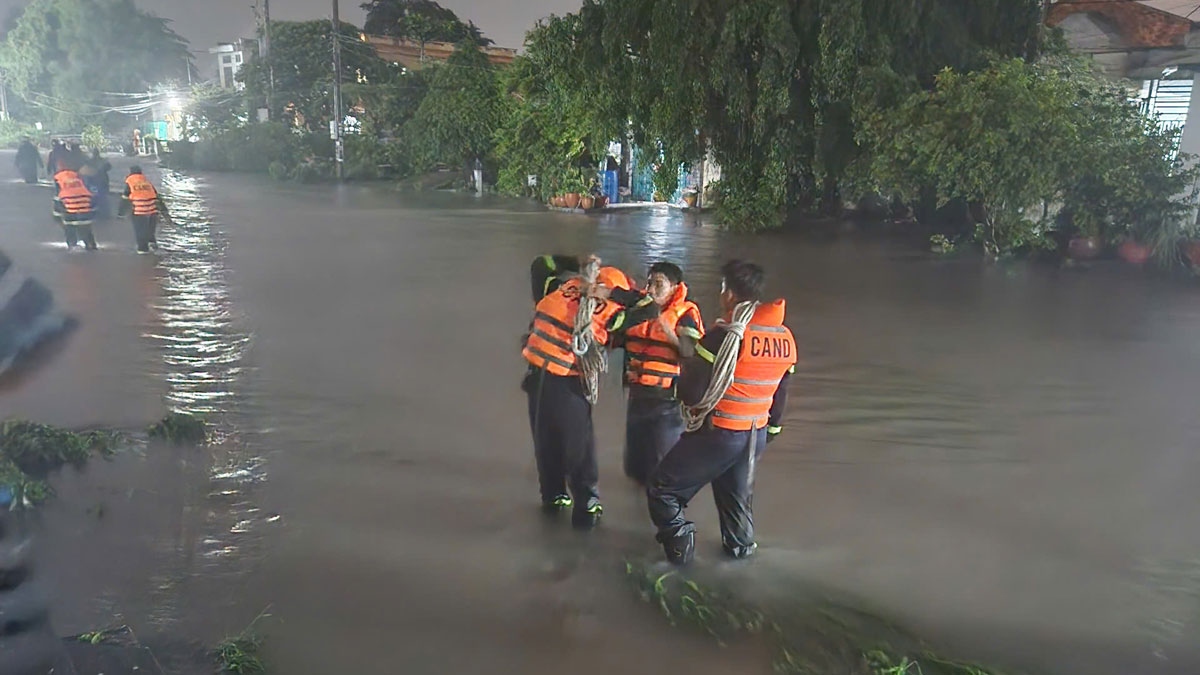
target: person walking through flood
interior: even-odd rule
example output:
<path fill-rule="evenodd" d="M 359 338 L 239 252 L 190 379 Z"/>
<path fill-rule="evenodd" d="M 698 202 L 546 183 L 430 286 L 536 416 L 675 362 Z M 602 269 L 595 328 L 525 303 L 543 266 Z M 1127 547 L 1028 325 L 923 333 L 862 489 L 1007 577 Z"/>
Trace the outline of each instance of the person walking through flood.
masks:
<path fill-rule="evenodd" d="M 676 392 L 676 380 L 680 372 L 680 360 L 694 355 L 694 346 L 703 337 L 703 324 L 699 308 L 688 299 L 688 289 L 679 266 L 669 262 L 659 262 L 650 266 L 646 290 L 660 308 L 659 319 L 630 328 L 624 336 L 623 344 L 626 355 L 625 379 L 628 390 L 626 438 L 624 457 L 625 474 L 640 484 L 645 485 L 651 471 L 680 438 L 684 425 Z"/>
<path fill-rule="evenodd" d="M 37 182 L 39 169 L 41 163 L 40 156 L 36 147 L 29 138 L 24 138 L 18 147 L 15 159 L 15 165 L 19 173 L 26 184 L 33 184 Z"/>
<path fill-rule="evenodd" d="M 749 557 L 756 549 L 753 526 L 752 495 L 756 463 L 766 443 L 778 436 L 786 403 L 788 378 L 797 360 L 797 347 L 791 331 L 784 325 L 786 303 L 781 299 L 764 304 L 765 273 L 757 264 L 735 260 L 722 266 L 721 306 L 725 315 L 696 346 L 696 355 L 683 362 L 677 390 L 684 405 L 686 432 L 652 472 L 647 493 L 650 516 L 658 531 L 657 537 L 671 563 L 682 565 L 693 560 L 695 547 L 694 524 L 685 518 L 684 510 L 691 499 L 706 485 L 711 484 L 720 523 L 724 553 L 736 559 Z"/>
<path fill-rule="evenodd" d="M 92 195 L 77 172 L 70 166 L 66 166 L 55 174 L 56 194 L 54 201 L 54 213 L 61 221 L 68 249 L 74 248 L 82 237 L 86 250 L 93 251 L 98 248 L 91 225 L 93 220 L 93 202 Z M 64 166 L 67 160 L 63 160 Z"/>
<path fill-rule="evenodd" d="M 583 274 L 571 277 L 537 303 L 531 328 L 522 351 L 529 368 L 521 386 L 527 395 L 543 511 L 549 514 L 572 508 L 572 524 L 586 530 L 598 524 L 603 510 L 598 493 L 598 472 L 592 414 L 598 376 L 605 358 L 603 351 L 614 335 L 657 317 L 660 310 L 651 298 L 635 291 L 607 286 L 599 280 L 599 259 L 591 258 L 583 268 Z"/>
<path fill-rule="evenodd" d="M 125 181 L 125 187 L 118 216 L 123 216 L 128 212 L 134 230 L 136 247 L 139 254 L 149 253 L 151 249 L 157 250 L 156 233 L 159 217 L 169 218 L 165 205 L 153 185 L 145 176 L 140 166 L 132 165 Z"/>
<path fill-rule="evenodd" d="M 48 154 L 45 165 L 46 174 L 52 177 L 56 175 L 61 169 L 66 168 L 67 150 L 64 144 L 61 140 L 53 140 L 50 152 Z"/>
<path fill-rule="evenodd" d="M 95 212 L 98 219 L 107 219 L 109 212 L 109 202 L 110 180 L 109 173 L 112 167 L 110 163 L 101 157 L 99 149 L 93 149 L 90 158 L 85 161 L 80 173 L 87 187 L 92 191 L 95 203 Z"/>

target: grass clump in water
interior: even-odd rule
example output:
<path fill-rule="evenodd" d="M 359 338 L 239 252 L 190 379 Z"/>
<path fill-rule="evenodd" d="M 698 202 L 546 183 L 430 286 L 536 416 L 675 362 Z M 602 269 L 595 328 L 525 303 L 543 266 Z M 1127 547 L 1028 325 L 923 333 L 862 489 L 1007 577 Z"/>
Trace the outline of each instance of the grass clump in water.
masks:
<path fill-rule="evenodd" d="M 657 607 L 674 626 L 684 625 L 703 631 L 723 644 L 739 635 L 759 635 L 765 637 L 772 648 L 774 672 L 792 675 L 823 675 L 827 673 L 850 675 L 1002 675 L 997 671 L 940 657 L 919 641 L 879 618 L 825 599 L 811 598 L 788 598 L 795 605 L 784 608 L 759 608 L 686 578 L 679 570 L 661 571 L 647 565 L 626 562 L 627 575 L 642 598 Z"/>
<path fill-rule="evenodd" d="M 214 656 L 219 673 L 226 673 L 238 675 L 264 675 L 267 671 L 264 663 L 259 655 L 263 642 L 261 635 L 257 632 L 257 625 L 261 620 L 270 616 L 265 610 L 239 634 L 228 638 L 217 646 Z"/>
<path fill-rule="evenodd" d="M 179 445 L 188 444 L 203 444 L 207 438 L 208 424 L 201 418 L 187 413 L 170 413 L 148 429 L 149 437 L 168 441 Z"/>
<path fill-rule="evenodd" d="M 21 420 L 9 420 L 0 425 L 0 484 L 12 488 L 16 505 L 29 506 L 43 501 L 53 494 L 45 480 L 49 473 L 68 464 L 79 466 L 95 455 L 110 456 L 127 440 L 118 432 L 104 431 L 77 432 L 47 425 Z"/>

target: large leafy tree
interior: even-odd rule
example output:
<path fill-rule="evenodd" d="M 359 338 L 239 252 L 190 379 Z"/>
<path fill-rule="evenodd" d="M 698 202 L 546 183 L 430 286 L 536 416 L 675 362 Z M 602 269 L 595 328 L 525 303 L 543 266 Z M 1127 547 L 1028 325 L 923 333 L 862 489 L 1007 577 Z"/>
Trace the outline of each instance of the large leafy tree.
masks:
<path fill-rule="evenodd" d="M 129 110 L 130 102 L 159 84 L 185 79 L 191 58 L 186 41 L 172 30 L 166 20 L 139 10 L 132 0 L 33 0 L 16 20 L 0 48 L 0 65 L 12 90 L 32 104 L 36 105 L 53 125 L 66 129 L 102 121 L 115 122 L 114 108 Z"/>
<path fill-rule="evenodd" d="M 442 163 L 467 167 L 477 158 L 484 159 L 490 156 L 495 142 L 494 136 L 501 119 L 502 110 L 499 82 L 494 66 L 476 44 L 468 41 L 461 44 L 446 63 L 437 66 L 431 77 L 429 89 L 408 126 L 408 132 L 412 138 L 420 140 L 427 163 Z"/>
<path fill-rule="evenodd" d="M 371 0 L 360 5 L 368 14 L 363 28 L 367 34 L 392 36 L 412 40 L 424 44 L 428 42 L 444 42 L 457 43 L 467 39 L 485 45 L 493 43 L 485 38 L 479 28 L 470 22 L 465 23 L 451 10 L 443 7 L 433 0 Z"/>
<path fill-rule="evenodd" d="M 302 126 L 311 129 L 324 128 L 332 116 L 332 27 L 330 21 L 272 22 L 270 59 L 254 59 L 243 67 L 238 77 L 245 83 L 247 100 L 256 103 L 265 100 L 269 87 L 268 64 L 273 65 L 275 92 L 271 100 L 271 119 L 303 120 Z M 342 80 L 346 84 L 386 82 L 393 74 L 387 63 L 378 57 L 373 48 L 360 39 L 360 30 L 353 24 L 342 22 L 338 35 L 341 44 Z"/>

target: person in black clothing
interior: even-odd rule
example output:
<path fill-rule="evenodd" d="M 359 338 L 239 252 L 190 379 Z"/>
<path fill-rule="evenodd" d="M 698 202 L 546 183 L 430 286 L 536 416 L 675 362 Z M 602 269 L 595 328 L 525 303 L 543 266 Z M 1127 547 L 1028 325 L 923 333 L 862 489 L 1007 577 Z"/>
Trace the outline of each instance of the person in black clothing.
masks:
<path fill-rule="evenodd" d="M 45 166 L 46 172 L 51 178 L 57 174 L 61 169 L 66 168 L 66 157 L 67 151 L 65 146 L 61 140 L 54 140 L 46 161 Z"/>
<path fill-rule="evenodd" d="M 95 196 L 95 214 L 98 219 L 107 219 L 109 212 L 110 178 L 109 173 L 112 168 L 111 164 L 101 157 L 99 149 L 93 149 L 91 157 L 85 164 L 86 173 L 81 172 L 86 183 Z"/>
<path fill-rule="evenodd" d="M 18 148 L 15 160 L 15 164 L 25 183 L 29 184 L 33 184 L 37 182 L 40 159 L 39 153 L 29 138 L 23 139 Z"/>
<path fill-rule="evenodd" d="M 543 298 L 558 287 L 564 274 L 578 274 L 581 268 L 579 257 L 574 256 L 560 255 L 540 255 L 532 261 L 530 269 L 532 298 L 535 305 Z"/>

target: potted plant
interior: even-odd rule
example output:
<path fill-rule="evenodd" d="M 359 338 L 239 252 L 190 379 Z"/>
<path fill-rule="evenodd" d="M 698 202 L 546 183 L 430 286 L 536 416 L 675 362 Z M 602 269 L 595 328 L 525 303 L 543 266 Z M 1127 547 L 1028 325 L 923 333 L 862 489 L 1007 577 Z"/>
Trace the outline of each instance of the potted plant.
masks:
<path fill-rule="evenodd" d="M 586 211 L 591 210 L 595 207 L 595 198 L 590 194 L 582 194 L 579 205 L 582 209 Z"/>
<path fill-rule="evenodd" d="M 1142 265 L 1146 263 L 1151 255 L 1151 248 L 1147 245 L 1141 243 L 1131 237 L 1123 240 L 1118 246 L 1117 252 L 1119 257 L 1125 262 L 1136 265 Z"/>

